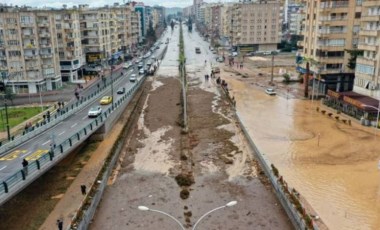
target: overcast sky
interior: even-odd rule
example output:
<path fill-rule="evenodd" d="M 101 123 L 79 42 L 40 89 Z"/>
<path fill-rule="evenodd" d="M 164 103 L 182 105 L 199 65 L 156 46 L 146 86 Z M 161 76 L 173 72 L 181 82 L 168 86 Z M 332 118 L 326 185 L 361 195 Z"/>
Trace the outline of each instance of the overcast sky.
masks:
<path fill-rule="evenodd" d="M 52 7 L 61 8 L 64 3 L 70 7 L 74 5 L 83 4 L 88 4 L 92 7 L 105 6 L 103 5 L 110 4 L 114 2 L 123 3 L 123 0 L 117 0 L 113 1 L 107 0 L 12 0 L 10 1 L 0 0 L 1 4 L 3 2 L 10 3 L 14 5 L 26 5 L 36 7 Z M 144 2 L 145 5 L 153 6 L 154 5 L 160 5 L 166 7 L 184 7 L 188 6 L 192 4 L 193 0 L 142 0 L 137 2 Z M 206 2 L 219 2 L 219 0 L 206 0 Z M 235 0 L 220 0 L 220 2 L 226 2 L 233 1 Z M 126 3 L 129 0 L 125 0 Z"/>

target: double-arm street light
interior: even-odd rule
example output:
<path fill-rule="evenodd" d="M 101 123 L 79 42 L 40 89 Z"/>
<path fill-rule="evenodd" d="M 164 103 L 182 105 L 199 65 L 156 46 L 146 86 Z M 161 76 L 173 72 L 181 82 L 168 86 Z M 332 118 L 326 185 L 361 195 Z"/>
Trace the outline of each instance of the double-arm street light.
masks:
<path fill-rule="evenodd" d="M 202 218 L 203 219 L 211 213 L 224 208 L 231 207 L 237 204 L 237 201 L 232 201 L 224 205 L 213 209 L 207 212 L 198 219 L 194 225 L 192 229 L 192 230 L 196 230 L 197 225 L 201 222 Z M 183 230 L 185 230 L 185 228 L 181 223 L 181 222 L 171 215 L 165 212 L 159 210 L 151 209 L 145 206 L 138 206 L 138 209 L 142 211 L 150 211 L 159 213 L 167 216 L 174 220 L 181 228 Z"/>

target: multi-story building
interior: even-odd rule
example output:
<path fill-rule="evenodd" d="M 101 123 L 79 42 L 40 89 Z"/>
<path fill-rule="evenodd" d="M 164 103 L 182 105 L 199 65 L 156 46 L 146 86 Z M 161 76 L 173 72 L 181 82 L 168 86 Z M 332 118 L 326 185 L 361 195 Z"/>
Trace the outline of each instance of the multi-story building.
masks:
<path fill-rule="evenodd" d="M 62 85 L 59 61 L 57 36 L 55 16 L 53 12 L 45 10 L 33 10 L 25 8 L 2 7 L 0 17 L 0 47 L 0 70 L 7 85 L 15 93 L 33 93 L 60 88 Z"/>
<path fill-rule="evenodd" d="M 193 0 L 193 12 L 196 20 L 199 20 L 200 16 L 200 10 L 199 10 L 200 8 L 203 4 L 203 0 Z"/>
<path fill-rule="evenodd" d="M 140 15 L 139 20 L 140 18 L 140 39 L 143 39 L 145 38 L 147 29 L 147 20 L 146 22 L 147 16 L 145 11 L 145 7 L 143 3 L 137 3 L 133 6 L 135 7 L 135 11 L 139 13 Z M 141 41 L 143 40 L 139 40 Z"/>
<path fill-rule="evenodd" d="M 287 25 L 288 33 L 291 35 L 300 35 L 301 31 L 302 23 L 305 17 L 304 8 L 304 6 L 299 4 L 288 5 L 287 18 Z"/>
<path fill-rule="evenodd" d="M 354 90 L 362 93 L 368 95 L 375 96 L 376 98 L 380 98 L 379 84 L 380 84 L 380 0 L 364 0 L 362 3 L 360 31 L 359 32 L 359 43 L 358 48 L 363 51 L 363 55 L 358 57 L 356 61 L 355 78 L 354 86 Z"/>
<path fill-rule="evenodd" d="M 131 14 L 131 37 L 132 35 L 131 44 L 132 50 L 135 51 L 140 40 L 141 24 L 140 25 L 141 18 L 140 20 L 140 15 L 138 12 L 132 11 Z"/>
<path fill-rule="evenodd" d="M 307 1 L 306 6 L 306 17 L 304 23 L 304 27 L 303 31 L 304 39 L 301 43 L 303 48 L 302 55 L 307 58 L 315 61 L 310 61 L 311 65 L 310 68 L 312 72 L 320 75 L 324 80 L 321 91 L 326 93 L 328 88 L 336 91 L 346 91 L 352 89 L 352 82 L 354 77 L 353 70 L 348 68 L 347 65 L 351 56 L 347 50 L 353 50 L 357 48 L 358 42 L 358 36 L 360 27 L 361 7 L 361 1 L 339 0 L 340 1 L 331 0 L 327 1 L 321 0 L 316 1 Z M 341 82 L 338 84 L 330 84 L 329 80 Z M 302 67 L 304 68 L 306 64 L 304 63 Z"/>
<path fill-rule="evenodd" d="M 235 4 L 228 9 L 227 13 L 230 15 L 226 16 L 230 19 L 229 31 L 230 30 L 229 36 L 232 46 L 236 46 L 241 52 L 262 51 L 272 51 L 277 49 L 277 44 L 281 42 L 282 10 L 282 5 L 277 1 L 260 1 L 256 2 L 244 2 Z"/>
<path fill-rule="evenodd" d="M 56 31 L 58 42 L 58 51 L 60 62 L 62 81 L 66 81 L 75 82 L 81 78 L 83 74 L 82 68 L 84 67 L 85 61 L 85 56 L 83 53 L 81 42 L 81 35 L 79 19 L 79 11 L 76 9 L 64 9 L 55 11 Z"/>
<path fill-rule="evenodd" d="M 194 8 L 192 4 L 191 6 L 190 6 L 183 8 L 183 15 L 184 17 L 188 17 L 193 16 L 194 12 L 193 14 L 193 10 Z"/>
<path fill-rule="evenodd" d="M 103 8 L 89 8 L 88 5 L 79 5 L 80 13 L 80 26 L 81 30 L 82 44 L 84 51 L 86 55 L 86 59 L 87 63 L 109 63 L 109 61 L 119 57 L 120 55 L 119 50 L 121 46 L 121 40 L 118 36 L 118 26 L 116 14 L 115 9 L 107 7 Z"/>

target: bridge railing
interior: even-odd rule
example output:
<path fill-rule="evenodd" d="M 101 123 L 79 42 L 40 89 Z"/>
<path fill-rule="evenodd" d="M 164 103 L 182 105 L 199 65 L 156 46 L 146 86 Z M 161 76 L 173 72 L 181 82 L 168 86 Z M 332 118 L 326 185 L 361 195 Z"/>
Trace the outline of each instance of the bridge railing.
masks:
<path fill-rule="evenodd" d="M 142 78 L 130 89 L 124 95 L 114 102 L 114 107 L 109 108 L 96 118 L 89 124 L 86 125 L 67 139 L 52 147 L 50 151 L 48 151 L 40 157 L 34 161 L 32 161 L 25 167 L 21 169 L 14 174 L 3 181 L 0 182 L 0 204 L 4 203 L 8 199 L 24 187 L 36 179 L 68 154 L 73 149 L 86 139 L 102 125 L 105 123 L 110 114 L 124 105 L 125 103 L 128 104 L 132 97 L 142 84 L 144 82 L 144 78 Z"/>
<path fill-rule="evenodd" d="M 50 119 L 44 119 L 43 121 L 39 122 L 34 126 L 29 128 L 28 131 L 25 130 L 21 133 L 19 135 L 11 136 L 9 141 L 4 142 L 4 141 L 0 142 L 0 156 L 4 154 L 7 151 L 37 135 L 52 127 L 73 114 L 98 98 L 96 96 L 104 92 L 112 83 L 108 83 L 94 92 L 89 94 L 70 104 L 63 108 L 58 112 L 53 113 L 50 115 Z M 116 80 L 114 77 L 113 81 L 117 81 L 120 80 L 120 77 L 116 77 Z"/>

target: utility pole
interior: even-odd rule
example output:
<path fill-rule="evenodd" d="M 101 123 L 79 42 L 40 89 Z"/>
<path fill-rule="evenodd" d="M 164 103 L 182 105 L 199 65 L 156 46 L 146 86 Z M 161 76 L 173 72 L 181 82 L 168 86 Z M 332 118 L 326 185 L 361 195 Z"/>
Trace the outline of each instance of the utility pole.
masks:
<path fill-rule="evenodd" d="M 271 79 L 270 84 L 273 85 L 273 80 L 274 66 L 274 54 L 272 54 L 271 69 Z"/>
<path fill-rule="evenodd" d="M 304 97 L 307 98 L 308 98 L 308 85 L 310 70 L 310 65 L 308 61 L 306 64 L 306 73 L 304 79 Z"/>

